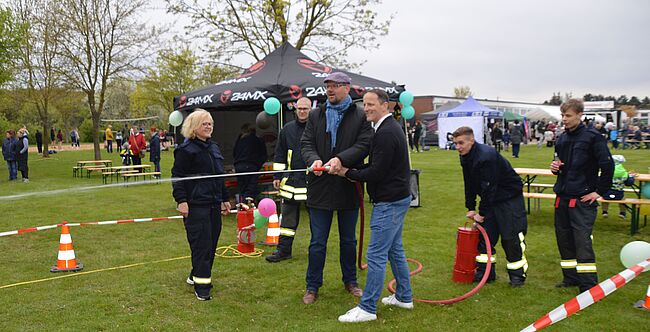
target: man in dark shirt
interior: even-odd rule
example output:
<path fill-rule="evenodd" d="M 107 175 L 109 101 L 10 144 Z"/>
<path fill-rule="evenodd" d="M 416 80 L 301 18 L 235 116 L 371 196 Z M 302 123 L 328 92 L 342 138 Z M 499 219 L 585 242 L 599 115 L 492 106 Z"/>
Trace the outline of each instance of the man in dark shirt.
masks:
<path fill-rule="evenodd" d="M 234 166 L 237 173 L 257 172 L 261 169 L 267 158 L 267 153 L 266 146 L 263 140 L 256 135 L 255 127 L 247 123 L 241 127 L 241 133 L 236 140 L 233 151 L 234 157 Z M 259 175 L 246 175 L 244 176 L 237 176 L 237 180 L 239 189 L 239 202 L 245 202 L 248 197 L 256 200 L 259 192 L 258 187 Z"/>
<path fill-rule="evenodd" d="M 371 236 L 367 251 L 368 267 L 367 282 L 359 305 L 338 318 L 342 322 L 359 322 L 376 320 L 376 304 L 381 294 L 385 276 L 387 259 L 391 264 L 391 269 L 397 281 L 397 289 L 395 294 L 382 299 L 383 304 L 408 309 L 413 309 L 409 272 L 402 241 L 402 233 L 405 217 L 411 201 L 410 184 L 410 172 L 407 143 L 406 138 L 399 123 L 393 118 L 388 107 L 389 98 L 385 91 L 376 89 L 367 91 L 363 96 L 364 110 L 367 121 L 371 122 L 375 133 L 372 140 L 369 163 L 357 169 L 342 167 L 337 174 L 352 180 L 367 182 L 367 189 L 373 204 L 373 209 L 370 222 Z"/>
<path fill-rule="evenodd" d="M 588 128 L 580 121 L 585 106 L 579 99 L 571 99 L 561 105 L 562 121 L 566 129 L 557 139 L 555 149 L 555 160 L 551 163 L 550 168 L 557 178 L 554 190 L 557 196 L 555 204 L 555 229 L 557 243 L 561 258 L 561 266 L 564 280 L 555 286 L 560 288 L 578 286 L 582 293 L 598 283 L 595 255 L 592 246 L 592 232 L 597 213 L 597 199 L 605 195 L 611 186 L 614 169 L 614 164 L 605 139 L 595 128 Z"/>
<path fill-rule="evenodd" d="M 507 262 L 507 269 L 512 287 L 519 287 L 524 284 L 528 267 L 525 251 L 526 246 L 525 237 L 527 230 L 527 221 L 522 190 L 523 186 L 521 179 L 508 162 L 493 147 L 475 142 L 473 132 L 470 127 L 460 127 L 453 133 L 454 143 L 460 155 L 465 187 L 465 204 L 468 211 L 466 216 L 482 224 L 488 235 L 491 245 L 492 263 L 496 262 L 495 247 L 500 235 Z M 478 247 L 480 255 L 476 257 L 478 267 L 474 278 L 475 282 L 480 281 L 484 276 L 487 263 L 487 248 L 484 240 L 481 236 Z M 496 279 L 496 269 L 492 268 L 487 280 L 492 281 Z M 478 213 L 476 213 L 476 195 L 480 196 L 480 201 Z"/>

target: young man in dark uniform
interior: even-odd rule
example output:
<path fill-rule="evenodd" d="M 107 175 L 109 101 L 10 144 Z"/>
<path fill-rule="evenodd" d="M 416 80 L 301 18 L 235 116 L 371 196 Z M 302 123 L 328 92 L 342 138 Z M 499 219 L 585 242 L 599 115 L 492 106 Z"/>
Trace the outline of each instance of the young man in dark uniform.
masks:
<path fill-rule="evenodd" d="M 468 210 L 466 216 L 482 224 L 488 235 L 491 244 L 492 262 L 496 261 L 494 248 L 501 235 L 502 244 L 507 260 L 507 269 L 512 287 L 519 287 L 524 285 L 528 263 L 525 255 L 527 223 L 523 194 L 523 185 L 521 179 L 511 166 L 509 162 L 498 153 L 493 147 L 475 142 L 473 132 L 470 127 L 460 127 L 453 133 L 454 143 L 459 153 L 462 167 L 465 186 L 465 204 Z M 478 266 L 474 279 L 475 283 L 483 278 L 487 263 L 487 250 L 485 242 L 481 236 L 478 247 L 480 255 L 475 258 Z M 492 281 L 496 279 L 496 270 L 493 265 L 487 281 Z M 481 197 L 478 214 L 475 209 L 477 195 Z"/>
<path fill-rule="evenodd" d="M 282 216 L 280 228 L 280 236 L 276 251 L 265 258 L 270 262 L 277 262 L 292 258 L 292 245 L 299 222 L 300 216 L 300 204 L 307 199 L 306 176 L 305 172 L 292 172 L 284 174 L 278 173 L 273 182 L 274 187 L 279 190 L 282 198 Z M 275 170 L 281 170 L 302 169 L 307 168 L 302 158 L 300 141 L 311 109 L 311 100 L 303 96 L 296 103 L 296 120 L 287 123 L 280 132 L 280 136 L 276 147 L 273 168 Z"/>
<path fill-rule="evenodd" d="M 571 99 L 561 105 L 562 121 L 566 129 L 556 140 L 554 161 L 550 165 L 551 171 L 558 176 L 554 189 L 557 196 L 555 204 L 555 227 L 557 243 L 561 258 L 563 281 L 555 286 L 560 287 L 569 287 L 578 286 L 581 293 L 598 284 L 595 256 L 592 246 L 592 232 L 597 213 L 597 199 L 605 195 L 611 186 L 614 166 L 605 138 L 595 128 L 588 128 L 580 121 L 585 106 L 579 99 Z"/>

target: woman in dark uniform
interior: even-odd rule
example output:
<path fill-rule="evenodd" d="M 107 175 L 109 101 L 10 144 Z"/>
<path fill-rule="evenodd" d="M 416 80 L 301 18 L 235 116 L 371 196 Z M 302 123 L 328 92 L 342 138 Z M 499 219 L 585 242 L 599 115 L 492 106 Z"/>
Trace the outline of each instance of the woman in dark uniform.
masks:
<path fill-rule="evenodd" d="M 183 215 L 186 232 L 191 251 L 192 271 L 187 279 L 187 283 L 194 286 L 196 298 L 203 301 L 211 299 L 210 292 L 212 287 L 211 272 L 218 240 L 221 230 L 221 214 L 227 214 L 231 208 L 223 178 L 204 178 L 189 180 L 182 180 L 182 178 L 224 174 L 223 157 L 217 144 L 211 140 L 213 128 L 213 119 L 207 111 L 198 108 L 185 119 L 182 129 L 182 135 L 188 139 L 173 152 L 175 157 L 172 173 L 173 196 L 178 205 L 177 209 Z"/>

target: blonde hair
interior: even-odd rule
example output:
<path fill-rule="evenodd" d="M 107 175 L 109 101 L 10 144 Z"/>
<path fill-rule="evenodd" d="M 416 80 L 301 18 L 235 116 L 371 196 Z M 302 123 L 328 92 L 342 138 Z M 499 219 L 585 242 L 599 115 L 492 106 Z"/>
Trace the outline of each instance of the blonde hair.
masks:
<path fill-rule="evenodd" d="M 22 128 L 18 130 L 17 136 L 20 138 L 21 138 L 26 135 L 27 130 L 24 128 Z"/>
<path fill-rule="evenodd" d="M 209 112 L 203 109 L 197 108 L 184 120 L 182 128 L 181 134 L 188 139 L 193 139 L 197 137 L 196 132 L 201 126 L 204 121 L 208 120 L 213 121 L 212 117 Z"/>

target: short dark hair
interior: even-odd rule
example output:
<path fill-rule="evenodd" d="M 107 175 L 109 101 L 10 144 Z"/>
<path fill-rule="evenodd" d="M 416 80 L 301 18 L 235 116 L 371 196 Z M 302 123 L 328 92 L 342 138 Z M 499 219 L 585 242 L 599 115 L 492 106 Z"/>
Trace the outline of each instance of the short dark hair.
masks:
<path fill-rule="evenodd" d="M 561 112 L 563 113 L 571 109 L 575 111 L 577 113 L 583 113 L 584 111 L 584 104 L 582 100 L 578 99 L 572 98 L 563 103 L 560 107 Z"/>
<path fill-rule="evenodd" d="M 473 136 L 473 130 L 471 127 L 465 126 L 464 126 L 457 128 L 452 134 L 452 136 L 455 138 L 464 135 Z"/>
<path fill-rule="evenodd" d="M 376 94 L 381 104 L 382 103 L 389 102 L 389 97 L 387 93 L 383 90 L 379 89 L 371 89 L 369 90 L 368 90 L 364 93 L 371 93 Z"/>

